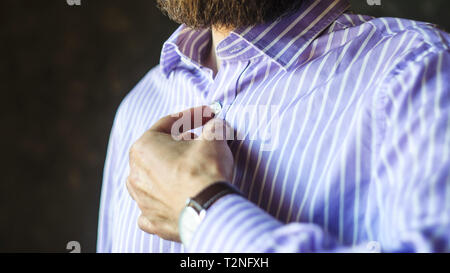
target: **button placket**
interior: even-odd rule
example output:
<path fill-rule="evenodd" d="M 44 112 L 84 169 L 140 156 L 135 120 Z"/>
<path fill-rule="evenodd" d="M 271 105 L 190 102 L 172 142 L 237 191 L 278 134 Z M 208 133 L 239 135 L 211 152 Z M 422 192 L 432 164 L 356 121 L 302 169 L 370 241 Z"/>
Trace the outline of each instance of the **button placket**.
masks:
<path fill-rule="evenodd" d="M 220 106 L 220 110 L 216 117 L 220 118 L 225 119 L 227 111 L 231 106 L 235 100 L 237 95 L 237 92 L 241 83 L 240 82 L 244 74 L 247 70 L 250 65 L 250 61 L 248 61 L 241 70 L 241 72 L 235 77 L 234 84 L 229 85 L 228 89 L 221 93 L 218 93 L 217 87 L 216 85 L 212 88 L 216 90 L 208 97 L 208 104 L 212 105 L 218 109 L 219 104 Z M 226 79 L 220 79 L 216 78 L 216 82 L 226 81 Z M 221 73 L 221 77 L 226 77 L 230 75 L 222 75 Z M 220 70 L 219 72 L 218 76 L 220 74 Z"/>

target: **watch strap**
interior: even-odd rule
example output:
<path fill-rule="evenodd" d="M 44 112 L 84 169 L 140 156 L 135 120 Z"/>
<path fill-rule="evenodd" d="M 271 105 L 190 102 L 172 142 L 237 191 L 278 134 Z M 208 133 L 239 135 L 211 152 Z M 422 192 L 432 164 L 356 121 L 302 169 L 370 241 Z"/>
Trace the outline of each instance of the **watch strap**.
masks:
<path fill-rule="evenodd" d="M 206 210 L 210 207 L 219 199 L 224 196 L 228 194 L 234 194 L 243 195 L 235 186 L 228 182 L 223 181 L 219 181 L 209 186 L 204 189 L 194 197 L 190 199 L 197 203 L 202 209 Z"/>

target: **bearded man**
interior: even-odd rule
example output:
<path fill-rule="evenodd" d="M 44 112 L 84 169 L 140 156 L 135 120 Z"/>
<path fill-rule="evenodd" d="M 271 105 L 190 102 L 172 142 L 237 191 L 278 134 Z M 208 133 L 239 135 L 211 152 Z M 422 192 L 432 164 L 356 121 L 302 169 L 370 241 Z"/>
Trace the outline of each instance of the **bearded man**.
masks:
<path fill-rule="evenodd" d="M 105 167 L 100 212 L 98 243 L 98 252 L 350 252 L 357 251 L 420 252 L 450 251 L 450 70 L 449 35 L 430 24 L 397 18 L 374 18 L 350 13 L 347 0 L 158 0 L 159 6 L 168 16 L 182 24 L 163 46 L 159 65 L 151 70 L 127 96 L 118 109 L 111 135 Z M 172 129 L 179 119 L 169 115 L 199 105 L 181 113 L 190 117 L 194 111 L 213 111 L 216 117 L 177 132 L 194 136 L 195 140 L 174 140 Z M 208 140 L 207 136 L 215 132 L 220 120 L 242 138 Z M 198 138 L 190 129 L 204 125 L 204 130 Z"/>

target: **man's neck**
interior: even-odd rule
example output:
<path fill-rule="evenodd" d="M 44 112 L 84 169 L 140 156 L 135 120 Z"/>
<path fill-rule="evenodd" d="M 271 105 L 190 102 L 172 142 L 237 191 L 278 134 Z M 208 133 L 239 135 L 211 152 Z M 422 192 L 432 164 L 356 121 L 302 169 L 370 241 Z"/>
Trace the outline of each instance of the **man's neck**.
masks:
<path fill-rule="evenodd" d="M 214 78 L 221 66 L 221 61 L 217 58 L 216 51 L 216 46 L 223 40 L 228 36 L 231 31 L 231 29 L 212 27 L 212 45 L 208 56 L 205 62 L 205 66 L 213 70 L 214 76 Z"/>

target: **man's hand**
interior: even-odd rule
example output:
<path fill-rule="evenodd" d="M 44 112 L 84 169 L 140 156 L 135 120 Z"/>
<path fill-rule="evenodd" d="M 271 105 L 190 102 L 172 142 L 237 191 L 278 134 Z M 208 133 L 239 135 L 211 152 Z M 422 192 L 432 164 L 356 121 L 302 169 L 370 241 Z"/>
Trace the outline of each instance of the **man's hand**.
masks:
<path fill-rule="evenodd" d="M 217 181 L 230 181 L 232 173 L 233 157 L 226 141 L 226 134 L 230 134 L 231 130 L 224 121 L 212 118 L 211 110 L 206 106 L 186 110 L 176 115 L 167 116 L 161 119 L 137 141 L 133 145 L 130 151 L 130 174 L 127 180 L 127 188 L 131 196 L 137 203 L 142 212 L 138 220 L 139 227 L 144 231 L 158 236 L 167 240 L 180 241 L 178 229 L 178 219 L 187 199 L 194 196 L 208 186 Z M 199 137 L 188 131 L 204 125 L 203 132 Z M 209 113 L 209 117 L 205 118 L 205 113 Z"/>

